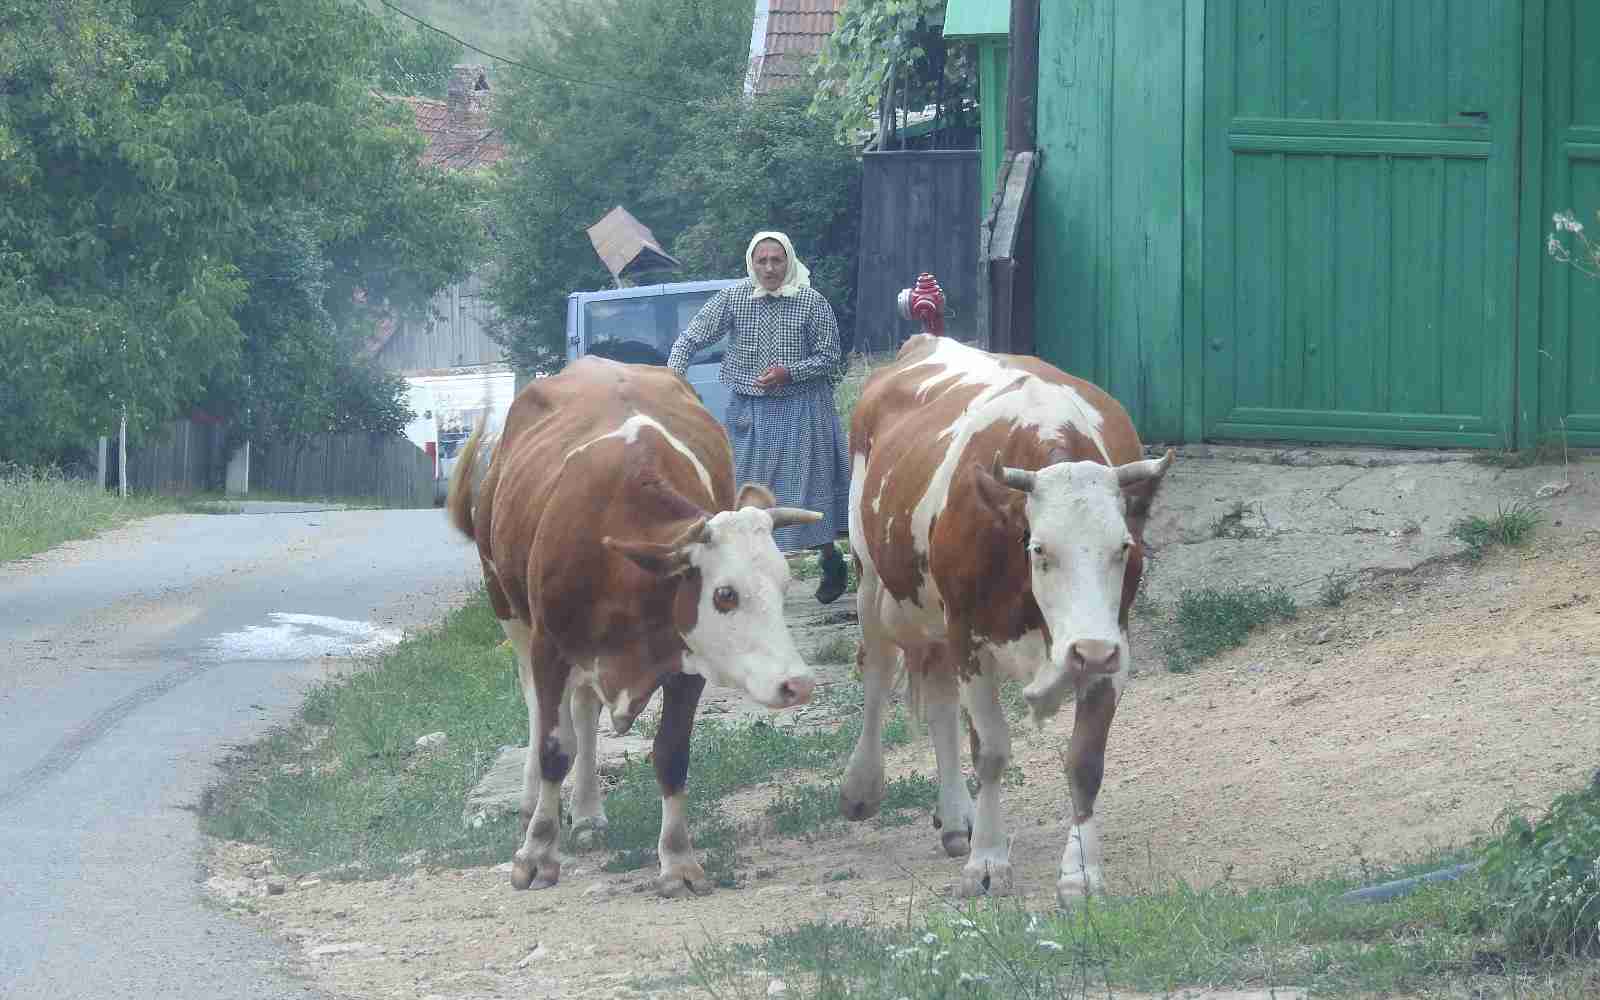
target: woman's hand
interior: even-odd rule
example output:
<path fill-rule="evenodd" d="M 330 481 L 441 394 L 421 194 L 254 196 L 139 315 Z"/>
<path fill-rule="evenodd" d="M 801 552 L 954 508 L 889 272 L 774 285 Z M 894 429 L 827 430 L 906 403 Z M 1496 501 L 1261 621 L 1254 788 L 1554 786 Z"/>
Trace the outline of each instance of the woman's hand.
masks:
<path fill-rule="evenodd" d="M 791 379 L 788 369 L 781 365 L 773 364 L 768 369 L 755 379 L 753 384 L 758 388 L 765 390 L 789 383 Z"/>

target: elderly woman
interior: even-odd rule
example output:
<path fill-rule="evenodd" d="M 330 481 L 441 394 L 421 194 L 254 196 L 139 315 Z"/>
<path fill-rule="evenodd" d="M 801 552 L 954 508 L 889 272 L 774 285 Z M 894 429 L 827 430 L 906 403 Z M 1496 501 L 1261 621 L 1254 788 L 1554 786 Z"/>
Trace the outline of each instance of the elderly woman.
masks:
<path fill-rule="evenodd" d="M 810 286 L 808 269 L 796 258 L 789 237 L 779 232 L 757 232 L 746 251 L 748 279 L 726 288 L 709 300 L 676 341 L 667 364 L 682 375 L 693 355 L 703 346 L 727 336 L 719 380 L 733 392 L 725 420 L 730 432 L 738 481 L 763 483 L 773 491 L 779 504 L 824 512 L 822 522 L 780 528 L 773 534 L 782 552 L 815 548 L 821 557 L 822 579 L 815 598 L 824 604 L 836 600 L 846 588 L 847 568 L 834 540 L 848 530 L 849 447 L 834 406 L 834 389 L 840 379 L 841 344 L 834 312 L 825 298 Z"/>

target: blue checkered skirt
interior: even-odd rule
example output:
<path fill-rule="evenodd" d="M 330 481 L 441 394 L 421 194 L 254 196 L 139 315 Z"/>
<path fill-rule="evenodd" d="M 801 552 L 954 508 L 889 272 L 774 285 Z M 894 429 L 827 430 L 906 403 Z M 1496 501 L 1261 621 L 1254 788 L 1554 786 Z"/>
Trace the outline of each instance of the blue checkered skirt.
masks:
<path fill-rule="evenodd" d="M 815 524 L 785 527 L 774 532 L 778 548 L 785 553 L 818 546 L 847 534 L 850 472 L 848 442 L 835 409 L 832 385 L 822 378 L 807 389 L 790 396 L 768 397 L 733 393 L 725 415 L 735 459 L 736 484 L 759 483 L 772 490 L 780 506 L 800 507 L 824 513 L 824 520 Z"/>

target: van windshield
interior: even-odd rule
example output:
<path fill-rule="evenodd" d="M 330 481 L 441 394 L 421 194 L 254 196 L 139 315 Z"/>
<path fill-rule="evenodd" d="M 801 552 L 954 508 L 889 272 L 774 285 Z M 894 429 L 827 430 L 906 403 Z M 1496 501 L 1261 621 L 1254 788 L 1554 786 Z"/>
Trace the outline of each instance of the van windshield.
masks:
<path fill-rule="evenodd" d="M 586 353 L 630 363 L 666 364 L 674 342 L 716 289 L 654 296 L 595 301 L 584 304 Z M 720 363 L 725 345 L 720 340 L 704 347 L 691 358 L 691 364 Z"/>

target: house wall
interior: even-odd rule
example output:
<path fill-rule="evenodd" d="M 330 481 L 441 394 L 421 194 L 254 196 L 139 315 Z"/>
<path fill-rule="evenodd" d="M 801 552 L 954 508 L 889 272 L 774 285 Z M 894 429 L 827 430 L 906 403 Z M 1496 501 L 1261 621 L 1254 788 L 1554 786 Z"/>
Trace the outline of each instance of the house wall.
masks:
<path fill-rule="evenodd" d="M 501 363 L 504 359 L 502 347 L 490 338 L 487 330 L 494 311 L 484 293 L 480 276 L 475 274 L 458 284 L 446 287 L 431 302 L 431 316 L 421 320 L 402 322 L 376 355 L 376 362 L 386 370 L 406 374 L 449 368 Z"/>

